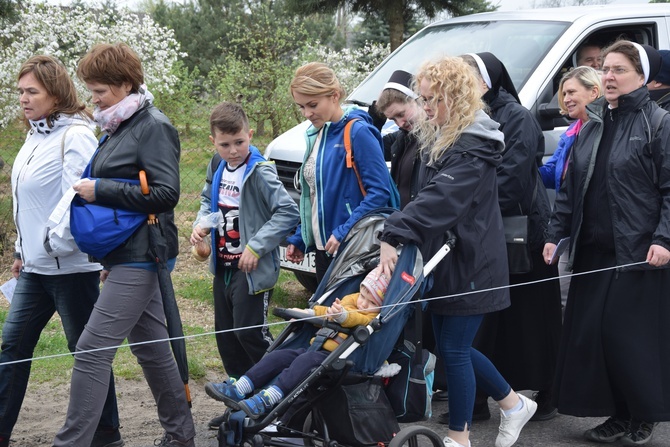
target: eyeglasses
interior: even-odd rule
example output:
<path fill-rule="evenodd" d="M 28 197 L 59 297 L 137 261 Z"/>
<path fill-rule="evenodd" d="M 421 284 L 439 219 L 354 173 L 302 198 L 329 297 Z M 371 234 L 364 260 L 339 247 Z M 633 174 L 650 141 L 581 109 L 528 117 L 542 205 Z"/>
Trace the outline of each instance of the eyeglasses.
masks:
<path fill-rule="evenodd" d="M 423 96 L 419 96 L 416 101 L 421 106 L 428 104 L 428 105 L 437 104 L 438 104 L 443 101 L 443 97 L 440 96 L 427 98 Z"/>
<path fill-rule="evenodd" d="M 633 70 L 624 67 L 618 66 L 611 67 L 603 66 L 601 70 L 603 75 L 604 75 L 611 71 L 613 75 L 621 75 Z"/>

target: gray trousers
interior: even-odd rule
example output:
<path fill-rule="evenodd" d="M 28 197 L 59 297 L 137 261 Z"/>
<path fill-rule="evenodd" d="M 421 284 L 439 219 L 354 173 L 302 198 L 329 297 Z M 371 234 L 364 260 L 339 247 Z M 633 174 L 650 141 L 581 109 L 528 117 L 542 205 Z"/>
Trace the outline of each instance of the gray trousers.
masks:
<path fill-rule="evenodd" d="M 104 404 L 109 382 L 111 367 L 117 348 L 127 337 L 130 344 L 168 338 L 163 307 L 156 273 L 143 269 L 116 265 L 111 271 L 106 281 L 86 327 L 77 344 L 77 351 L 82 351 L 112 347 L 98 351 L 76 354 L 71 383 L 70 399 L 65 423 L 54 439 L 53 447 L 78 447 L 90 445 Z M 186 400 L 185 391 L 168 340 L 163 342 L 143 344 L 131 347 L 132 353 L 136 356 L 156 402 L 159 420 L 166 433 L 179 440 L 188 440 L 196 436 L 191 412 Z"/>

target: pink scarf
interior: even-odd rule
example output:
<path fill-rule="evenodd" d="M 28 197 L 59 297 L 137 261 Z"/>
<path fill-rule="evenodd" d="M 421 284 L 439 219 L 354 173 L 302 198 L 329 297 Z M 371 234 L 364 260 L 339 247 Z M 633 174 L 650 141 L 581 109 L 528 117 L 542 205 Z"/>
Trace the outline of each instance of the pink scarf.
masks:
<path fill-rule="evenodd" d="M 118 103 L 104 110 L 100 110 L 97 106 L 93 114 L 95 120 L 103 131 L 111 135 L 116 131 L 121 123 L 132 116 L 138 109 L 144 105 L 146 101 L 152 103 L 154 98 L 143 83 L 140 87 L 138 93 L 128 95 Z"/>

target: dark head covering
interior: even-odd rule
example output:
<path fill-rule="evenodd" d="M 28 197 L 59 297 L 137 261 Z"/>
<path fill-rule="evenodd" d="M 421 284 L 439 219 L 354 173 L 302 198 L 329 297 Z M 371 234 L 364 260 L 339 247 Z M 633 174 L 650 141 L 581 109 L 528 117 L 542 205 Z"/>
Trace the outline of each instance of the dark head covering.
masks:
<path fill-rule="evenodd" d="M 415 99 L 418 97 L 412 89 L 413 76 L 409 73 L 405 71 L 401 70 L 395 70 L 386 84 L 384 86 L 383 90 L 388 89 L 393 89 L 401 92 L 413 99 Z"/>
<path fill-rule="evenodd" d="M 658 50 L 646 44 L 640 44 L 633 42 L 629 42 L 637 48 L 639 55 L 644 75 L 644 83 L 646 84 L 655 79 L 656 76 L 661 68 L 662 60 L 661 56 Z"/>
<path fill-rule="evenodd" d="M 521 103 L 515 87 L 503 63 L 495 56 L 491 53 L 487 52 L 479 53 L 467 53 L 474 58 L 479 68 L 481 74 L 488 87 L 493 91 L 496 96 L 501 87 L 515 98 L 517 102 Z"/>
<path fill-rule="evenodd" d="M 652 79 L 655 81 L 666 85 L 670 85 L 670 50 L 657 50 L 661 57 L 661 67 L 657 75 Z"/>

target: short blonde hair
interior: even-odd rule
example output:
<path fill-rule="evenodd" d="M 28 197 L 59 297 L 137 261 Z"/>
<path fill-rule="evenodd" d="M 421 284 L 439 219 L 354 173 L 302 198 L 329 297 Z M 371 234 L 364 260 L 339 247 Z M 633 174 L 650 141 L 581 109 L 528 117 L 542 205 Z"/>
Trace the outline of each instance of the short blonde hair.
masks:
<path fill-rule="evenodd" d="M 308 96 L 331 96 L 338 92 L 340 100 L 346 96 L 346 92 L 340 83 L 335 73 L 330 67 L 325 64 L 317 62 L 312 62 L 299 67 L 296 71 L 290 85 L 290 92 L 292 96 L 296 92 Z"/>
<path fill-rule="evenodd" d="M 446 57 L 441 59 L 424 63 L 419 69 L 415 78 L 417 87 L 423 80 L 427 80 L 434 98 L 441 98 L 445 102 L 447 117 L 442 117 L 445 124 L 437 125 L 428 120 L 421 120 L 415 124 L 415 131 L 421 143 L 421 151 L 428 154 L 430 163 L 434 163 L 443 155 L 445 151 L 452 147 L 467 127 L 474 123 L 477 111 L 483 110 L 485 106 L 482 99 L 477 77 L 474 71 L 461 57 Z"/>
<path fill-rule="evenodd" d="M 602 90 L 601 78 L 598 72 L 593 68 L 589 66 L 579 66 L 565 73 L 560 80 L 558 91 L 558 98 L 560 113 L 564 115 L 568 114 L 567 108 L 564 104 L 564 100 L 563 87 L 565 82 L 570 79 L 575 79 L 585 88 L 591 91 L 594 87 L 598 89 L 598 93 L 597 97 L 601 97 L 603 93 Z"/>

